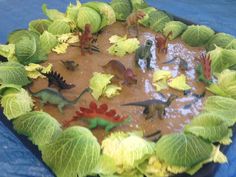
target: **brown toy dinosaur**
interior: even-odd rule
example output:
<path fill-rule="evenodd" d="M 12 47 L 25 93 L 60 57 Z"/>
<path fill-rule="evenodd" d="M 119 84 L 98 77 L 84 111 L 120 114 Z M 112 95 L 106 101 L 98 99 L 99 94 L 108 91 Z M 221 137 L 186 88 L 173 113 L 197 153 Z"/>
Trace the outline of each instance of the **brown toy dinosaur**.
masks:
<path fill-rule="evenodd" d="M 79 41 L 80 39 L 79 44 L 80 42 L 81 55 L 85 55 L 86 51 L 87 52 L 90 54 L 92 54 L 92 43 L 94 39 L 92 33 L 92 29 L 90 28 L 92 28 L 90 24 L 86 24 L 83 32 L 79 34 Z"/>
<path fill-rule="evenodd" d="M 169 107 L 173 100 L 174 100 L 178 97 L 175 95 L 170 95 L 170 96 L 167 101 L 163 101 L 158 99 L 146 100 L 147 101 L 136 102 L 124 104 L 121 106 L 139 106 L 144 107 L 144 111 L 142 112 L 146 115 L 146 119 L 149 119 L 154 117 L 155 115 L 156 117 L 156 113 L 158 113 L 158 117 L 162 119 L 165 114 L 165 108 L 168 107 Z"/>
<path fill-rule="evenodd" d="M 140 10 L 138 10 L 134 12 L 129 15 L 126 20 L 127 29 L 127 33 L 128 35 L 131 27 L 135 27 L 136 31 L 136 35 L 138 38 L 139 34 L 139 25 L 138 21 L 144 18 L 146 14 L 146 13 Z"/>
<path fill-rule="evenodd" d="M 166 37 L 162 35 L 156 35 L 155 39 L 156 41 L 156 46 L 158 49 L 158 53 L 160 52 L 164 52 L 166 55 L 167 51 L 167 47 L 168 48 L 167 44 L 168 44 L 167 42 L 169 37 L 172 35 L 172 30 L 171 33 L 170 31 Z"/>
<path fill-rule="evenodd" d="M 137 84 L 137 80 L 135 75 L 131 69 L 130 68 L 126 68 L 122 63 L 117 60 L 111 60 L 105 65 L 101 67 L 107 72 L 115 76 L 115 80 L 116 79 L 124 81 L 123 84 L 128 85 Z"/>

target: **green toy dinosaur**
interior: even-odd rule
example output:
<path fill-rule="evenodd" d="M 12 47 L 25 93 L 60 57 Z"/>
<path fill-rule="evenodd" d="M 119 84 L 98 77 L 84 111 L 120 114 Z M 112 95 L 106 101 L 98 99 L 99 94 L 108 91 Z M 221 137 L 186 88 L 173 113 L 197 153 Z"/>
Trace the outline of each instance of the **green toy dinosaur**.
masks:
<path fill-rule="evenodd" d="M 82 96 L 87 92 L 90 92 L 90 88 L 87 88 L 83 90 L 79 96 L 75 99 L 71 101 L 66 98 L 60 93 L 56 90 L 51 88 L 46 88 L 34 93 L 29 89 L 29 90 L 33 96 L 38 97 L 41 101 L 42 106 L 47 103 L 54 104 L 52 105 L 57 105 L 59 111 L 63 113 L 63 108 L 67 106 L 71 106 L 77 103 L 81 97 Z"/>
<path fill-rule="evenodd" d="M 148 100 L 140 102 L 136 102 L 124 104 L 121 106 L 140 106 L 145 108 L 143 112 L 146 116 L 146 119 L 149 119 L 155 116 L 157 111 L 159 118 L 163 118 L 163 115 L 165 115 L 165 108 L 170 106 L 171 102 L 177 98 L 177 96 L 175 95 L 170 95 L 170 96 L 167 101 L 164 101 L 157 99 Z"/>
<path fill-rule="evenodd" d="M 136 65 L 140 67 L 141 68 L 143 67 L 141 63 L 144 61 L 146 61 L 146 67 L 149 69 L 151 69 L 151 65 L 150 67 L 152 57 L 151 48 L 153 44 L 154 43 L 150 40 L 147 40 L 145 45 L 140 46 L 136 51 L 135 56 L 135 61 Z"/>
<path fill-rule="evenodd" d="M 82 120 L 87 122 L 88 123 L 88 127 L 89 129 L 93 129 L 99 126 L 104 128 L 106 132 L 108 132 L 112 129 L 116 127 L 121 126 L 130 122 L 131 118 L 127 116 L 123 116 L 117 115 L 115 110 L 114 109 L 108 110 L 108 108 L 107 104 L 103 104 L 98 107 L 96 103 L 95 102 L 91 102 L 89 106 L 89 108 L 80 107 L 80 110 L 76 112 L 76 116 L 75 116 L 70 120 L 65 122 L 64 125 L 64 126 L 68 126 L 70 123 L 79 119 L 83 119 Z"/>

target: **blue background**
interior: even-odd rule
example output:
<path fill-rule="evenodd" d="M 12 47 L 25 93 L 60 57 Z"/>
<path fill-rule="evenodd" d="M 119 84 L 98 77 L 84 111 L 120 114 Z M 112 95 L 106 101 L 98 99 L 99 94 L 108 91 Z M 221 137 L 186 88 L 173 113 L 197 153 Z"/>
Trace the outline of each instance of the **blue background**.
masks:
<path fill-rule="evenodd" d="M 148 3 L 160 9 L 165 10 L 180 17 L 190 20 L 196 23 L 203 24 L 211 27 L 217 31 L 229 33 L 236 36 L 236 0 L 161 0 L 147 0 Z M 10 130 L 0 121 L 0 177 L 53 177 L 52 173 L 44 165 L 41 161 L 32 154 Z M 27 25 L 32 19 L 45 18 L 41 10 L 41 4 L 46 3 L 49 8 L 55 8 L 64 11 L 70 2 L 69 0 L 59 0 L 55 1 L 43 0 L 0 0 L 0 43 L 5 43 L 8 35 L 12 30 L 23 28 L 27 28 Z M 230 163 L 226 164 L 220 165 L 215 177 L 236 177 L 236 156 L 235 152 L 236 148 L 236 138 L 234 135 L 234 143 L 229 148 L 226 154 Z M 2 117 L 1 113 L 0 117 Z"/>

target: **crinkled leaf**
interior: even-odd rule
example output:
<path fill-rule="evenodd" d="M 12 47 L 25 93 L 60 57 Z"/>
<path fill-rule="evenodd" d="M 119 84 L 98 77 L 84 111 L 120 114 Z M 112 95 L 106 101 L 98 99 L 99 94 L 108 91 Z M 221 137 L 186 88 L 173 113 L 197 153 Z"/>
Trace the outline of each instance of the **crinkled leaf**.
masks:
<path fill-rule="evenodd" d="M 171 19 L 165 12 L 161 11 L 154 11 L 152 12 L 151 12 L 149 16 L 150 16 L 150 25 L 151 29 L 155 31 L 156 32 L 162 32 L 166 24 L 167 23 L 171 21 Z"/>
<path fill-rule="evenodd" d="M 186 76 L 182 74 L 181 75 L 168 81 L 168 85 L 172 88 L 183 91 L 186 90 L 190 90 L 191 88 L 186 82 Z"/>
<path fill-rule="evenodd" d="M 71 29 L 70 30 L 70 26 L 66 20 L 60 19 L 58 20 L 56 20 L 51 23 L 53 24 L 50 24 L 48 28 L 48 32 L 49 32 L 55 35 L 59 35 L 63 34 L 70 33 Z"/>
<path fill-rule="evenodd" d="M 63 43 L 59 44 L 54 48 L 51 50 L 57 53 L 58 54 L 62 54 L 66 53 L 67 49 L 69 46 L 69 44 L 67 43 Z"/>
<path fill-rule="evenodd" d="M 123 133 L 117 132 L 119 133 L 114 133 L 110 135 L 110 136 L 103 140 L 102 145 L 103 154 L 104 154 L 114 159 L 115 162 L 118 169 L 118 173 L 121 173 L 125 171 L 133 169 L 140 163 L 146 159 L 151 155 L 152 155 L 154 151 L 153 146 L 154 148 L 153 143 L 148 142 L 141 137 L 135 135 Z"/>
<path fill-rule="evenodd" d="M 90 24 L 92 29 L 92 33 L 95 33 L 99 31 L 101 24 L 101 19 L 102 21 L 100 14 L 95 10 L 89 7 L 83 7 L 79 8 L 79 10 L 77 18 L 77 26 L 82 30 L 84 30 L 84 28 L 86 24 Z"/>
<path fill-rule="evenodd" d="M 79 176 L 81 177 L 86 176 L 91 173 L 96 166 L 99 160 L 100 154 L 100 146 L 97 140 L 89 130 L 85 128 L 76 126 L 77 127 L 72 127 L 68 128 L 61 133 L 56 139 L 50 142 L 46 145 L 42 147 L 42 157 L 45 162 L 54 172 L 58 177 L 75 177 Z"/>
<path fill-rule="evenodd" d="M 173 21 L 166 23 L 165 28 L 163 30 L 164 35 L 167 37 L 167 36 L 171 31 L 172 33 L 169 37 L 170 40 L 172 40 L 178 37 L 187 29 L 187 25 L 182 22 L 178 21 Z"/>
<path fill-rule="evenodd" d="M 235 122 L 236 124 L 236 108 L 235 110 L 236 104 L 236 100 L 232 99 L 233 98 L 229 98 L 218 96 L 210 96 L 212 97 L 208 97 L 203 107 L 205 112 L 213 113 L 218 115 L 230 126 L 234 125 Z"/>
<path fill-rule="evenodd" d="M 146 2 L 144 1 L 146 0 L 131 0 L 131 4 L 132 4 L 133 11 L 135 11 L 139 9 L 147 8 L 148 6 Z"/>
<path fill-rule="evenodd" d="M 39 20 L 34 20 L 29 23 L 29 30 L 35 32 L 40 33 L 38 34 L 43 34 L 43 32 L 48 30 L 48 27 L 52 22 L 46 19 L 37 19 Z"/>
<path fill-rule="evenodd" d="M 6 116 L 9 120 L 16 118 L 26 113 L 31 111 L 33 106 L 33 101 L 31 97 L 29 96 L 28 92 L 23 89 L 22 88 L 19 92 L 15 89 L 12 90 L 12 92 L 10 88 L 9 90 L 5 91 L 4 95 L 1 100 L 1 106 L 4 108 L 3 111 Z"/>
<path fill-rule="evenodd" d="M 101 29 L 106 26 L 109 25 L 114 24 L 112 23 L 116 22 L 116 18 L 115 13 L 112 7 L 108 4 L 104 2 L 100 2 L 96 1 L 97 2 L 89 2 L 82 5 L 85 6 L 95 9 L 93 10 L 95 10 L 101 15 L 102 19 L 100 29 Z"/>
<path fill-rule="evenodd" d="M 115 35 L 116 36 L 111 36 L 109 40 L 111 41 L 109 42 L 114 44 L 108 49 L 108 52 L 113 55 L 120 56 L 118 57 L 123 57 L 126 53 L 130 54 L 132 53 L 139 47 L 140 43 L 137 39 L 138 38 L 131 38 L 127 39 L 126 36 L 122 37 Z"/>
<path fill-rule="evenodd" d="M 43 112 L 33 111 L 20 116 L 15 120 L 13 121 L 14 129 L 20 134 L 22 134 L 28 137 L 34 144 L 39 146 L 40 149 L 42 146 L 47 144 L 57 137 L 62 131 L 58 122 L 58 121 L 47 113 Z"/>
<path fill-rule="evenodd" d="M 139 23 L 146 27 L 150 27 L 151 23 L 149 22 L 151 21 L 150 18 L 150 14 L 155 11 L 158 11 L 153 7 L 148 7 L 141 10 L 146 14 L 144 18 L 140 20 L 139 19 Z"/>
<path fill-rule="evenodd" d="M 215 50 L 216 46 L 227 49 L 236 49 L 236 38 L 235 40 L 234 36 L 224 33 L 218 33 L 211 37 L 211 38 L 208 42 L 206 48 L 207 51 Z"/>
<path fill-rule="evenodd" d="M 187 29 L 182 35 L 182 40 L 187 44 L 193 47 L 196 47 L 201 46 L 207 43 L 214 34 L 214 31 L 210 28 L 206 26 L 202 25 L 192 25 L 187 28 Z"/>
<path fill-rule="evenodd" d="M 25 35 L 18 39 L 15 46 L 15 50 L 16 56 L 19 62 L 25 65 L 31 63 L 39 63 L 46 60 L 47 59 L 46 54 L 41 48 L 40 39 L 38 35 L 32 32 L 29 32 L 29 33 Z"/>
<path fill-rule="evenodd" d="M 113 9 L 114 9 L 117 21 L 118 20 L 126 20 L 126 19 L 132 11 L 132 5 L 130 1 L 131 0 L 112 0 L 111 4 L 110 4 Z"/>
<path fill-rule="evenodd" d="M 219 115 L 212 113 L 203 113 L 193 119 L 192 119 L 191 123 L 186 126 L 185 128 L 185 132 L 188 132 L 207 140 L 213 143 L 218 142 L 222 142 L 220 141 L 224 140 L 223 145 L 224 143 L 229 144 L 231 141 L 230 137 L 232 136 L 232 132 L 231 129 L 228 128 L 228 126 L 224 120 Z"/>
<path fill-rule="evenodd" d="M 65 14 L 55 9 L 48 9 L 46 4 L 43 4 L 42 6 L 42 10 L 45 15 L 51 20 L 53 21 L 56 20 L 65 18 Z"/>
<path fill-rule="evenodd" d="M 172 76 L 170 71 L 160 70 L 156 71 L 155 71 L 153 75 L 153 79 L 152 81 L 154 86 L 156 87 L 156 91 L 158 92 L 162 90 L 162 89 L 166 89 L 168 87 L 167 82 L 167 80 L 171 78 L 171 76 Z"/>
<path fill-rule="evenodd" d="M 236 65 L 236 50 L 228 49 L 224 49 L 219 47 L 215 47 L 217 48 L 207 53 L 211 56 L 210 57 L 212 62 L 211 66 L 213 73 L 219 73 L 223 71 L 223 70 L 231 67 L 232 66 Z"/>
<path fill-rule="evenodd" d="M 26 69 L 27 75 L 28 77 L 33 79 L 37 79 L 39 77 L 44 78 L 46 77 L 39 72 L 40 69 L 42 73 L 46 73 L 50 72 L 52 68 L 52 64 L 48 64 L 48 66 L 46 67 L 43 66 L 38 64 L 30 63 L 29 65 L 25 66 L 25 71 Z"/>
<path fill-rule="evenodd" d="M 60 35 L 59 34 L 58 39 L 59 43 L 74 43 L 79 42 L 79 38 L 78 35 L 76 35 L 72 33 L 68 33 Z"/>
<path fill-rule="evenodd" d="M 209 86 L 208 90 L 220 96 L 224 96 L 229 97 L 236 99 L 236 71 L 228 70 L 229 69 L 225 70 L 218 75 L 218 78 L 217 83 L 213 83 L 213 84 Z"/>
<path fill-rule="evenodd" d="M 122 89 L 122 88 L 116 85 L 110 84 L 112 85 L 108 85 L 104 91 L 103 95 L 109 98 L 111 98 L 120 94 L 120 92 Z"/>
<path fill-rule="evenodd" d="M 53 48 L 58 44 L 58 40 L 57 40 L 56 36 L 55 36 L 47 31 L 44 31 L 42 35 L 40 37 L 40 41 L 42 49 L 45 53 L 49 53 L 52 49 Z"/>
<path fill-rule="evenodd" d="M 108 176 L 114 174 L 116 171 L 116 167 L 114 159 L 113 159 L 110 157 L 106 155 L 101 155 L 99 159 L 99 161 L 96 166 L 93 170 L 92 172 L 93 174 L 106 175 Z"/>
<path fill-rule="evenodd" d="M 15 55 L 15 44 L 10 44 L 6 45 L 0 45 L 0 56 L 2 56 L 8 59 L 8 61 L 17 61 L 17 59 Z"/>
<path fill-rule="evenodd" d="M 155 148 L 156 150 L 156 155 L 159 160 L 163 161 L 168 164 L 171 165 L 183 167 L 191 167 L 209 158 L 212 152 L 213 148 L 212 144 L 208 143 L 194 135 L 181 133 L 176 133 L 174 134 L 164 135 L 157 143 Z"/>
<path fill-rule="evenodd" d="M 27 77 L 26 70 L 25 72 L 24 66 L 16 62 L 3 62 L 5 63 L 0 63 L 0 83 L 3 84 L 14 84 L 24 86 L 30 83 L 30 82 Z"/>
<path fill-rule="evenodd" d="M 92 90 L 92 94 L 95 99 L 98 100 L 99 98 L 104 92 L 107 86 L 111 83 L 111 79 L 113 78 L 113 75 L 108 74 L 104 74 L 95 72 L 94 74 L 93 72 L 93 77 L 91 78 L 89 82 L 89 86 Z"/>

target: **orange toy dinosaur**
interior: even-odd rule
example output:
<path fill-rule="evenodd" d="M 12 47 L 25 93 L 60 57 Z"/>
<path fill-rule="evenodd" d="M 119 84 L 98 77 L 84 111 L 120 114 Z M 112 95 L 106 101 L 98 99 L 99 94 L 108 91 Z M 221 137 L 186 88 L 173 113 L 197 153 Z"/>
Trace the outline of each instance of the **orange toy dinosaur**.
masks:
<path fill-rule="evenodd" d="M 91 47 L 92 49 L 92 43 L 94 39 L 91 31 L 92 31 L 91 27 L 92 28 L 90 24 L 86 24 L 84 30 L 80 35 L 79 33 L 80 47 L 81 51 L 81 55 L 85 55 L 85 52 L 89 52 L 87 53 L 92 54 Z"/>
<path fill-rule="evenodd" d="M 160 52 L 164 52 L 165 54 L 167 53 L 168 43 L 167 44 L 168 38 L 172 35 L 172 31 L 171 33 L 170 31 L 166 37 L 162 35 L 158 35 L 155 37 L 156 43 L 156 45 L 158 49 L 158 53 Z"/>
<path fill-rule="evenodd" d="M 129 33 L 130 27 L 134 26 L 136 29 L 136 36 L 139 36 L 139 25 L 138 21 L 144 18 L 146 14 L 144 14 L 146 13 L 140 10 L 138 10 L 134 12 L 129 15 L 126 20 L 127 30 L 128 35 Z"/>

